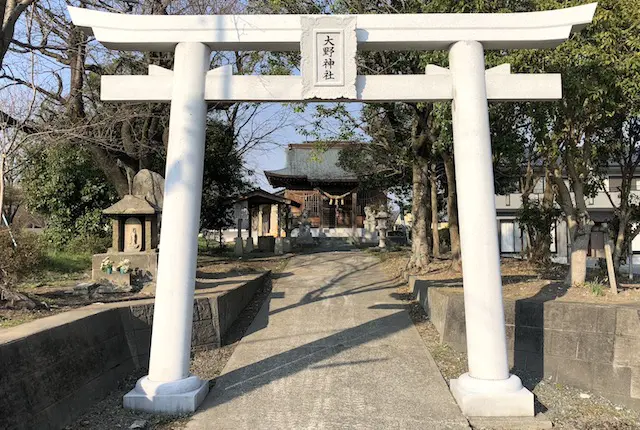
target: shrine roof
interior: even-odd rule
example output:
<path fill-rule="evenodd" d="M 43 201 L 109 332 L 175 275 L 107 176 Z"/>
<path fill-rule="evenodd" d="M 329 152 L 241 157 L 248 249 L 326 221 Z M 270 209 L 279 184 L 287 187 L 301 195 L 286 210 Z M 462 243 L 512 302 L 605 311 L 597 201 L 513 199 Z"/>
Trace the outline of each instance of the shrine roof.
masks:
<path fill-rule="evenodd" d="M 338 165 L 340 151 L 351 143 L 349 142 L 321 142 L 315 143 L 292 144 L 288 145 L 286 166 L 280 170 L 264 171 L 265 175 L 272 186 L 285 186 L 287 182 L 322 183 L 353 183 L 358 182 L 358 178 L 354 174 L 343 169 Z"/>
<path fill-rule="evenodd" d="M 152 215 L 160 212 L 153 205 L 148 202 L 144 196 L 130 195 L 125 195 L 122 199 L 108 208 L 103 210 L 103 214 L 108 215 Z"/>
<path fill-rule="evenodd" d="M 242 202 L 247 201 L 250 205 L 271 204 L 283 204 L 298 207 L 302 205 L 297 202 L 265 191 L 261 189 L 257 189 L 237 199 L 236 202 Z"/>

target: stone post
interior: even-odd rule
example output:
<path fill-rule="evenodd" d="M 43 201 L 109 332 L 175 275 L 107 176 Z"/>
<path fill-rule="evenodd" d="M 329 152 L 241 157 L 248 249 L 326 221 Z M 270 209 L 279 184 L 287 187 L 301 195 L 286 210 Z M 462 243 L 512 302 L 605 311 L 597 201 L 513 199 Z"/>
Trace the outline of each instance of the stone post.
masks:
<path fill-rule="evenodd" d="M 351 195 L 352 201 L 351 215 L 352 229 L 352 234 L 354 242 L 356 241 L 360 242 L 360 239 L 357 233 L 357 192 L 353 192 Z"/>
<path fill-rule="evenodd" d="M 121 237 L 121 231 L 120 227 L 121 223 L 118 216 L 114 216 L 112 219 L 112 252 L 118 252 L 123 251 L 120 249 Z"/>
<path fill-rule="evenodd" d="M 474 41 L 460 41 L 450 47 L 450 66 L 453 82 L 453 131 L 463 275 L 466 331 L 469 372 L 451 381 L 451 390 L 462 410 L 467 416 L 533 416 L 533 395 L 523 387 L 519 378 L 509 374 L 497 229 L 493 170 L 485 76 L 484 51 L 482 44 Z"/>
<path fill-rule="evenodd" d="M 283 223 L 282 222 L 282 209 L 281 204 L 278 203 L 277 205 L 277 230 L 274 247 L 274 254 L 278 255 L 282 255 L 284 252 L 284 241 L 281 232 Z"/>
<path fill-rule="evenodd" d="M 633 275 L 633 246 L 632 241 L 629 241 L 628 252 L 628 279 L 632 282 L 634 278 Z"/>
<path fill-rule="evenodd" d="M 183 42 L 176 45 L 170 120 L 170 130 L 166 166 L 166 174 L 161 237 L 162 248 L 159 257 L 159 262 L 150 356 L 149 374 L 138 381 L 135 388 L 124 397 L 124 406 L 133 409 L 174 414 L 194 411 L 208 393 L 208 382 L 189 374 L 196 265 L 202 185 L 206 119 L 206 104 L 204 96 L 205 76 L 210 64 L 210 49 L 206 44 L 195 42 Z"/>
<path fill-rule="evenodd" d="M 235 241 L 234 254 L 237 256 L 242 256 L 243 254 L 243 249 L 242 228 L 242 219 L 240 216 L 237 220 L 237 238 L 236 236 Z"/>
<path fill-rule="evenodd" d="M 252 207 L 249 203 L 248 206 L 248 237 L 246 241 L 245 252 L 247 253 L 251 253 L 254 249 L 254 245 L 252 235 L 252 222 L 253 218 L 252 213 Z"/>

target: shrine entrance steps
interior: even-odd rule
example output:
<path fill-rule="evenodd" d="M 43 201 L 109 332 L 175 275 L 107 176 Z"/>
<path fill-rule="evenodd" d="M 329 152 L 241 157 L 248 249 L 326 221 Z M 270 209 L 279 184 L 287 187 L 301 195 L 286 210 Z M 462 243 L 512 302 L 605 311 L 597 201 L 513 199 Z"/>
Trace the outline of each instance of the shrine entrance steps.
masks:
<path fill-rule="evenodd" d="M 378 259 L 359 251 L 345 251 L 307 254 L 294 257 L 274 284 L 273 291 L 235 351 L 206 399 L 187 425 L 188 429 L 465 429 L 468 425 L 400 300 L 396 299 L 396 289 L 403 282 L 387 278 L 378 267 Z"/>

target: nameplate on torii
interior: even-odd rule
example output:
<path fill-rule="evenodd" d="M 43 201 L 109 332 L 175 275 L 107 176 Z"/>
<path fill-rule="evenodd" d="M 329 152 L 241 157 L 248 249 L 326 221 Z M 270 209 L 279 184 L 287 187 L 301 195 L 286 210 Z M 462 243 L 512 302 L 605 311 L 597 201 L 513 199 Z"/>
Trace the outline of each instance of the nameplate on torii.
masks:
<path fill-rule="evenodd" d="M 357 48 L 356 25 L 356 17 L 338 17 L 328 16 L 306 17 L 302 16 L 301 21 L 301 57 L 302 99 L 325 99 L 329 100 L 357 98 L 357 69 L 356 58 Z"/>

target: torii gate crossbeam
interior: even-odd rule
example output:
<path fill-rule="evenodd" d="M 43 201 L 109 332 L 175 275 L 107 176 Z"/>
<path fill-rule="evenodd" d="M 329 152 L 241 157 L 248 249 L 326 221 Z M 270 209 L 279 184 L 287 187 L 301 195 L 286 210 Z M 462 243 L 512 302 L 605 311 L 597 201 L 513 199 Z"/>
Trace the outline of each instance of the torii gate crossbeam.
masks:
<path fill-rule="evenodd" d="M 149 371 L 124 398 L 124 407 L 170 413 L 194 411 L 206 396 L 209 383 L 189 374 L 191 333 L 203 167 L 206 115 L 206 101 L 409 101 L 453 100 L 453 125 L 464 291 L 466 331 L 469 372 L 451 381 L 451 391 L 464 413 L 470 416 L 531 416 L 534 412 L 533 394 L 524 388 L 519 378 L 509 374 L 500 268 L 487 100 L 549 100 L 561 98 L 560 75 L 512 75 L 507 64 L 485 71 L 484 49 L 551 48 L 591 22 L 596 8 L 596 3 L 562 10 L 507 14 L 323 15 L 151 16 L 122 15 L 68 7 L 73 22 L 110 49 L 149 51 L 175 51 L 174 71 L 151 66 L 148 76 L 102 76 L 102 99 L 116 101 L 154 101 L 171 103 L 163 217 Z M 302 50 L 302 76 L 233 76 L 228 68 L 209 70 L 211 50 Z M 449 49 L 450 70 L 430 65 L 423 76 L 360 76 L 356 75 L 356 50 L 430 50 Z"/>

